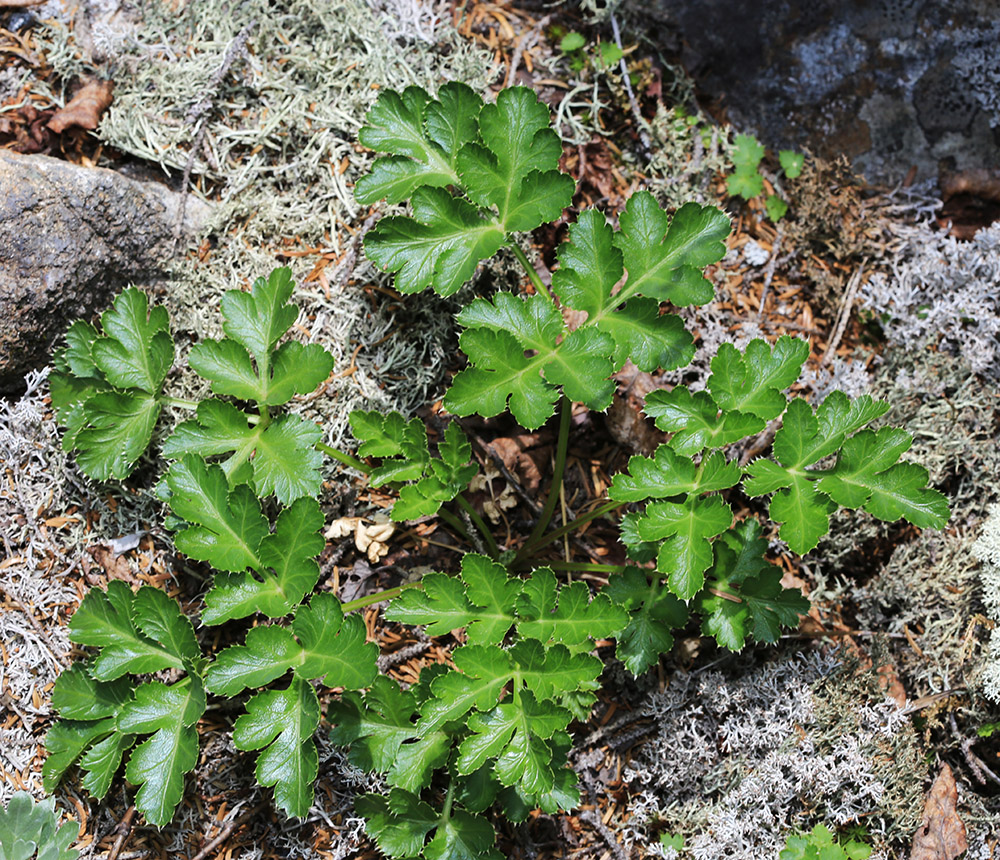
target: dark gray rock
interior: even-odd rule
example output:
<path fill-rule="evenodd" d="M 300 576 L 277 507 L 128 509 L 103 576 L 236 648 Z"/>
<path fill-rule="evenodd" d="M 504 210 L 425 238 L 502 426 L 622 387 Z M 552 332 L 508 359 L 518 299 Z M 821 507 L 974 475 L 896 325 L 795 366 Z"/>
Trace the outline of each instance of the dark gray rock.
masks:
<path fill-rule="evenodd" d="M 21 155 L 0 149 L 0 392 L 18 389 L 25 371 L 45 365 L 54 340 L 77 318 L 89 316 L 106 305 L 115 292 L 130 283 L 150 283 L 173 252 L 173 232 L 181 196 L 158 183 L 139 183 L 106 169 L 78 167 L 67 162 L 38 155 Z M 195 198 L 186 200 L 184 231 L 196 230 L 206 219 L 210 207 Z"/>
<path fill-rule="evenodd" d="M 666 48 L 675 48 L 701 91 L 722 107 L 737 129 L 754 132 L 772 147 L 807 148 L 825 158 L 846 154 L 871 181 L 898 180 L 915 166 L 918 178 L 936 178 L 940 170 L 1000 167 L 1000 5 L 994 0 L 870 0 L 767 0 L 758 4 L 739 0 L 656 0 L 651 4 L 627 0 L 636 12 L 636 23 L 645 20 Z"/>

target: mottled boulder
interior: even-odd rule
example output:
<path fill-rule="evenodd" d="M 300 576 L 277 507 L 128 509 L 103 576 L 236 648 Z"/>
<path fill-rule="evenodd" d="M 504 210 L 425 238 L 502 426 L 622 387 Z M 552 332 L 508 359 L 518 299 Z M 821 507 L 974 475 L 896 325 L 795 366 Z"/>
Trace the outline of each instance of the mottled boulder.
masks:
<path fill-rule="evenodd" d="M 876 0 L 844 3 L 839 0 L 785 0 L 749 4 L 743 0 L 656 0 L 652 3 L 625 0 L 662 46 L 680 59 L 704 95 L 721 108 L 738 129 L 752 131 L 773 147 L 806 147 L 826 159 L 845 153 L 870 180 L 898 181 L 914 167 L 917 179 L 936 178 L 939 171 L 999 167 L 1000 159 L 1000 6 L 992 0 L 954 0 L 948 3 L 919 0 Z"/>
<path fill-rule="evenodd" d="M 17 389 L 25 372 L 46 364 L 53 342 L 71 321 L 103 308 L 114 293 L 128 283 L 150 283 L 173 252 L 173 233 L 181 197 L 161 184 L 137 182 L 106 169 L 81 167 L 56 159 L 35 155 L 26 156 L 0 150 L 0 375 L 0 392 Z M 208 206 L 190 197 L 185 208 L 184 231 L 196 230 L 207 217 Z"/>

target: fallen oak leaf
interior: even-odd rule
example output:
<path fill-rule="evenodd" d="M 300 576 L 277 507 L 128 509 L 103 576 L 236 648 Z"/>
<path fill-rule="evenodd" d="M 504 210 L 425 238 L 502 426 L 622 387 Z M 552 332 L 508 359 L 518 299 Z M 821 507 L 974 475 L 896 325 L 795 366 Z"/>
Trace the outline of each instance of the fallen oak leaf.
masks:
<path fill-rule="evenodd" d="M 953 860 L 967 850 L 966 828 L 956 812 L 957 786 L 950 766 L 945 763 L 927 795 L 921 825 L 915 834 L 910 860 Z"/>
<path fill-rule="evenodd" d="M 46 126 L 52 131 L 58 134 L 69 128 L 76 127 L 92 130 L 97 128 L 101 116 L 112 102 L 113 83 L 109 80 L 90 80 L 77 92 L 66 106 L 56 112 Z"/>

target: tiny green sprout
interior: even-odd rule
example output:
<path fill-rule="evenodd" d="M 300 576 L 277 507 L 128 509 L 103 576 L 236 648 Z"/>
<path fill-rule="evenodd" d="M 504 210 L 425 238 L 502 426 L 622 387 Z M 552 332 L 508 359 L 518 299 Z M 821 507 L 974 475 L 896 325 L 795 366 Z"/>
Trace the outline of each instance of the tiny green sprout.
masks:
<path fill-rule="evenodd" d="M 992 737 L 995 733 L 1000 732 L 1000 722 L 985 723 L 976 730 L 979 737 L 988 738 Z"/>
<path fill-rule="evenodd" d="M 795 179 L 801 174 L 804 163 L 804 154 L 789 150 L 781 150 L 779 153 L 779 161 L 786 176 L 790 179 Z"/>
<path fill-rule="evenodd" d="M 604 68 L 610 68 L 619 62 L 624 55 L 623 51 L 615 42 L 601 42 L 599 49 L 599 58 Z"/>
<path fill-rule="evenodd" d="M 817 824 L 809 834 L 790 835 L 786 841 L 786 845 L 779 854 L 779 860 L 867 860 L 872 850 L 870 846 L 847 836 L 842 842 L 823 824 Z"/>
<path fill-rule="evenodd" d="M 756 170 L 764 155 L 764 148 L 753 135 L 740 134 L 735 137 L 735 146 L 732 157 L 736 169 Z"/>
<path fill-rule="evenodd" d="M 727 189 L 731 195 L 740 197 L 747 201 L 763 193 L 763 179 L 755 169 L 740 167 L 727 179 Z"/>
<path fill-rule="evenodd" d="M 564 53 L 568 54 L 582 49 L 586 45 L 586 40 L 584 36 L 578 32 L 572 31 L 563 36 L 559 45 L 559 50 Z"/>
<path fill-rule="evenodd" d="M 767 197 L 765 201 L 765 208 L 771 221 L 776 223 L 782 219 L 788 210 L 788 205 L 783 199 L 776 195 L 772 194 Z"/>
<path fill-rule="evenodd" d="M 660 843 L 663 848 L 671 848 L 678 851 L 683 849 L 685 844 L 685 840 L 683 836 L 679 834 L 672 834 L 664 832 L 660 837 Z"/>

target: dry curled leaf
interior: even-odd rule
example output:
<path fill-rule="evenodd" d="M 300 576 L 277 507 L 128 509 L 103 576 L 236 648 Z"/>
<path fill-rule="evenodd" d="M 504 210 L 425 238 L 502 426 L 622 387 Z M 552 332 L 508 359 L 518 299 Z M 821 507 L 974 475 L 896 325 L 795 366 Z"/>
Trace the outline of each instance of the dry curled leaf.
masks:
<path fill-rule="evenodd" d="M 120 580 L 134 584 L 140 582 L 134 574 L 128 561 L 124 556 L 116 552 L 113 546 L 102 544 L 97 544 L 86 547 L 86 552 L 103 571 L 108 581 L 115 580 Z M 94 578 L 90 584 L 95 584 L 98 580 Z"/>
<path fill-rule="evenodd" d="M 476 475 L 469 484 L 469 489 L 471 493 L 483 492 L 485 497 L 482 505 L 483 511 L 493 524 L 499 523 L 502 517 L 502 511 L 515 507 L 517 503 L 512 487 L 503 479 L 499 471 L 487 466 L 483 471 Z"/>
<path fill-rule="evenodd" d="M 376 521 L 370 522 L 360 517 L 342 517 L 332 523 L 326 533 L 326 537 L 331 539 L 342 538 L 354 533 L 355 544 L 358 550 L 365 553 L 371 563 L 376 563 L 388 553 L 388 542 L 395 530 L 395 524 L 387 521 Z"/>
<path fill-rule="evenodd" d="M 109 80 L 103 81 L 91 80 L 80 89 L 66 106 L 56 112 L 48 122 L 48 128 L 58 134 L 73 126 L 91 130 L 96 129 L 102 114 L 111 105 L 113 83 Z"/>
<path fill-rule="evenodd" d="M 922 822 L 915 835 L 910 860 L 953 860 L 967 850 L 966 829 L 956 811 L 957 787 L 950 766 L 945 763 L 926 798 Z"/>

